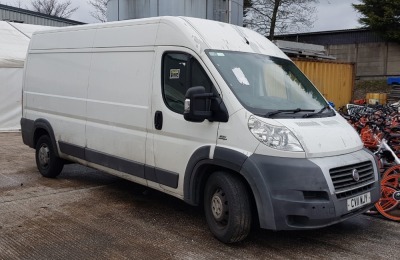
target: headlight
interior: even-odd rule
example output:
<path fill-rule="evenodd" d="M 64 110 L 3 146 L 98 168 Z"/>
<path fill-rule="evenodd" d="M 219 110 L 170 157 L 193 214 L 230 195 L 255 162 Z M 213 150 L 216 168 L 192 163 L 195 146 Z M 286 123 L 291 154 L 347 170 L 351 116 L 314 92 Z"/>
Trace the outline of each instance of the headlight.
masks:
<path fill-rule="evenodd" d="M 269 147 L 280 150 L 295 152 L 303 152 L 304 150 L 298 140 L 290 130 L 283 126 L 275 126 L 267 124 L 257 119 L 253 116 L 249 117 L 248 125 L 249 129 L 254 136 L 261 142 Z"/>

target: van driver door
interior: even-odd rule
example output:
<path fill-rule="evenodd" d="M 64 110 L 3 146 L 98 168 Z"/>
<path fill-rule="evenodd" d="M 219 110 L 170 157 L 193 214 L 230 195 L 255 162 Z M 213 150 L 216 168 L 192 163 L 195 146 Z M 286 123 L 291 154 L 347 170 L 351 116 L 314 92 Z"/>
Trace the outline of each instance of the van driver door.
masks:
<path fill-rule="evenodd" d="M 160 187 L 165 191 L 179 197 L 183 196 L 183 184 L 186 167 L 191 156 L 199 147 L 214 145 L 216 144 L 217 135 L 219 123 L 206 120 L 201 123 L 187 122 L 183 116 L 185 95 L 188 88 L 195 86 L 204 86 L 207 92 L 216 92 L 215 85 L 203 63 L 195 53 L 188 49 L 184 48 L 158 47 L 156 54 L 155 71 L 152 96 L 152 114 L 153 118 L 152 127 L 148 126 L 149 130 L 148 139 L 152 138 L 153 142 L 149 142 L 147 148 L 151 151 L 146 153 L 153 158 L 147 157 L 147 165 L 151 164 L 155 167 L 153 172 L 146 174 L 148 185 L 159 189 Z M 152 174 L 152 178 L 147 177 Z"/>

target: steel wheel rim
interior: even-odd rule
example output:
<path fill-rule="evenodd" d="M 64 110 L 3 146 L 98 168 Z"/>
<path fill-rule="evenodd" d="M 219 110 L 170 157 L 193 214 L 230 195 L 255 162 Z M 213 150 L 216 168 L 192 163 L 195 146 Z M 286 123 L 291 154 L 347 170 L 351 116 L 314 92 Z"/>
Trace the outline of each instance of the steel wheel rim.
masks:
<path fill-rule="evenodd" d="M 50 158 L 50 152 L 49 148 L 46 144 L 42 144 L 38 152 L 38 157 L 40 165 L 44 168 L 47 168 L 49 164 Z"/>
<path fill-rule="evenodd" d="M 217 223 L 223 226 L 227 225 L 228 219 L 228 214 L 229 212 L 228 207 L 228 203 L 225 192 L 220 188 L 218 188 L 214 193 L 211 199 L 211 204 L 210 206 L 212 214 Z"/>

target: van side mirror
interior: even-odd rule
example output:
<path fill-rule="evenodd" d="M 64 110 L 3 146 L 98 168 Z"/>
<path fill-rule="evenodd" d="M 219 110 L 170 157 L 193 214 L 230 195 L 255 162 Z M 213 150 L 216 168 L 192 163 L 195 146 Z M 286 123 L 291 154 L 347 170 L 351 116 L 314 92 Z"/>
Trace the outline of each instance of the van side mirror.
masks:
<path fill-rule="evenodd" d="M 184 116 L 185 120 L 193 122 L 202 122 L 206 119 L 210 118 L 212 115 L 210 108 L 211 99 L 214 95 L 211 93 L 206 93 L 205 88 L 201 86 L 196 86 L 198 87 L 193 87 L 188 89 L 186 93 L 186 97 L 184 105 Z"/>
<path fill-rule="evenodd" d="M 186 93 L 186 98 L 184 104 L 184 119 L 188 121 L 195 122 L 202 122 L 206 119 L 212 121 L 227 122 L 229 117 L 228 112 L 221 98 L 212 93 L 206 93 L 204 87 L 200 86 L 196 86 L 188 89 Z"/>

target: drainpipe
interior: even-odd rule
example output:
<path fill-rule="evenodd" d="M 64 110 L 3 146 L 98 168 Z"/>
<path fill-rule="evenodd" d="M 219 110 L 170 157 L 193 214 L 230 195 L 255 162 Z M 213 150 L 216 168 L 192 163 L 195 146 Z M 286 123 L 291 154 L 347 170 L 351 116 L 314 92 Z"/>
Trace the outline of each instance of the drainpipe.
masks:
<path fill-rule="evenodd" d="M 227 13 L 228 17 L 228 21 L 227 21 L 230 25 L 231 23 L 231 15 L 232 9 L 231 11 L 232 7 L 232 0 L 228 0 L 228 15 Z"/>

